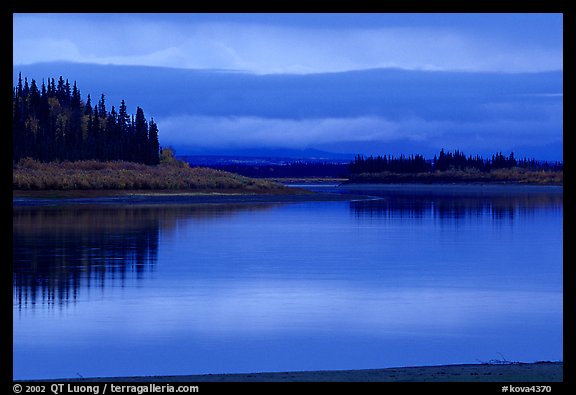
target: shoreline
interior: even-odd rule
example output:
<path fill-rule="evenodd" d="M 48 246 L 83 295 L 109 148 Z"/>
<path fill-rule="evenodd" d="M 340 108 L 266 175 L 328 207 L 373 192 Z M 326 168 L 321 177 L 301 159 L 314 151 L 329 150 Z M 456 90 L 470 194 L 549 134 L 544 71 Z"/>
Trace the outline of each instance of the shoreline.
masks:
<path fill-rule="evenodd" d="M 168 205 L 250 203 L 286 203 L 305 202 L 371 200 L 381 197 L 363 193 L 373 191 L 407 194 L 423 194 L 455 196 L 475 195 L 479 193 L 485 196 L 494 194 L 509 193 L 562 193 L 564 186 L 513 184 L 424 184 L 419 183 L 405 184 L 385 184 L 367 183 L 365 184 L 342 184 L 338 186 L 340 192 L 327 191 L 327 192 L 314 191 L 300 187 L 286 187 L 287 190 L 266 193 L 256 192 L 221 190 L 196 191 L 192 190 L 41 190 L 13 190 L 12 202 L 14 207 L 77 205 Z"/>
<path fill-rule="evenodd" d="M 521 382 L 538 382 L 542 383 L 563 381 L 563 362 L 549 362 L 517 363 L 483 364 L 463 364 L 428 366 L 400 367 L 377 369 L 300 371 L 220 374 L 210 374 L 163 376 L 103 377 L 31 380 L 20 380 L 24 381 L 105 382 L 155 382 L 159 383 L 192 382 Z"/>
<path fill-rule="evenodd" d="M 72 190 L 68 194 L 61 191 L 40 191 L 20 193 L 13 191 L 13 207 L 51 206 L 72 205 L 171 205 L 249 203 L 286 203 L 328 201 L 345 201 L 369 198 L 350 194 L 324 193 L 315 193 L 306 191 L 283 194 L 266 194 L 226 193 L 205 193 L 178 191 L 172 192 L 136 191 L 117 193 L 78 193 Z"/>
<path fill-rule="evenodd" d="M 484 172 L 469 170 L 449 170 L 432 172 L 410 173 L 394 173 L 388 172 L 352 174 L 347 182 L 351 184 L 358 183 L 413 183 L 432 184 L 453 183 L 506 184 L 533 185 L 563 185 L 563 171 L 537 170 L 530 170 L 519 168 L 513 168 L 509 169 L 496 169 L 488 172 Z"/>

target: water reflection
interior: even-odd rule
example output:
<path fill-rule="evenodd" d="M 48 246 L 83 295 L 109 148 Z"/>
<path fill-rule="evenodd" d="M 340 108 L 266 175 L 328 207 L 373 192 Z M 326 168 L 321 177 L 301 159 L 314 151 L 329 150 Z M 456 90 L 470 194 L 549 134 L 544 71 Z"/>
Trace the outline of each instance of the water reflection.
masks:
<path fill-rule="evenodd" d="M 518 361 L 553 360 L 562 359 L 562 195 L 516 194 L 463 193 L 449 198 L 439 191 L 389 191 L 367 191 L 368 195 L 382 198 L 371 202 L 328 201 L 275 204 L 182 205 L 14 208 L 14 377 L 18 379 L 77 377 L 146 375 L 375 368 L 405 365 L 468 363 L 494 358 L 498 352 Z"/>
<path fill-rule="evenodd" d="M 375 200 L 361 200 L 351 202 L 350 206 L 353 213 L 358 217 L 369 216 L 404 218 L 421 218 L 430 216 L 442 220 L 460 220 L 470 217 L 490 216 L 495 221 L 511 220 L 519 214 L 523 216 L 532 215 L 535 210 L 543 209 L 562 210 L 563 204 L 562 188 L 520 187 L 506 186 L 505 193 L 501 188 L 470 188 L 460 191 L 458 186 L 450 186 L 432 189 L 426 186 L 401 189 L 383 186 L 378 189 L 370 188 L 358 190 L 350 189 L 346 192 L 370 194 Z"/>
<path fill-rule="evenodd" d="M 267 204 L 237 205 L 228 204 L 224 205 L 182 206 L 123 206 L 15 207 L 13 211 L 13 276 L 14 298 L 19 307 L 32 306 L 39 302 L 49 305 L 60 305 L 78 301 L 80 290 L 92 287 L 104 288 L 107 282 L 124 286 L 126 278 L 141 279 L 146 273 L 154 271 L 157 260 L 160 231 L 170 233 L 183 221 L 202 221 L 228 217 L 240 211 L 265 209 L 271 206 Z"/>

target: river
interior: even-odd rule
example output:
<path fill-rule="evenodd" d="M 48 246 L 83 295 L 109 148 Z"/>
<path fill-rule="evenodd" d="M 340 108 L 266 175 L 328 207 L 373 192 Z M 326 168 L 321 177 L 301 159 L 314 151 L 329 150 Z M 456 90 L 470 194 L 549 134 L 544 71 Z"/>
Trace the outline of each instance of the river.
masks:
<path fill-rule="evenodd" d="M 354 194 L 350 200 L 265 203 L 118 205 L 79 204 L 13 207 L 13 362 L 15 379 L 254 372 L 370 368 L 497 361 L 557 361 L 563 359 L 563 196 L 561 187 L 399 185 L 393 186 L 307 186 L 325 192 Z"/>

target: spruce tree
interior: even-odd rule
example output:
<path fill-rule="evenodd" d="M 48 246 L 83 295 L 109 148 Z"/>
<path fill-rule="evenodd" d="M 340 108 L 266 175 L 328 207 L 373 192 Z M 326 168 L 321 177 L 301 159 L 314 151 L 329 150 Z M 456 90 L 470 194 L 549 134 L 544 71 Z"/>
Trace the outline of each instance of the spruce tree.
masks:
<path fill-rule="evenodd" d="M 109 160 L 117 160 L 121 159 L 121 152 L 122 136 L 118 124 L 118 114 L 117 114 L 114 106 L 112 106 L 111 110 L 107 117 L 106 122 L 106 138 L 107 156 Z"/>
<path fill-rule="evenodd" d="M 146 163 L 149 155 L 148 150 L 148 127 L 147 122 L 145 118 L 143 110 L 139 107 L 137 107 L 136 115 L 134 123 L 135 151 L 135 162 Z"/>
<path fill-rule="evenodd" d="M 149 129 L 148 162 L 149 165 L 155 165 L 159 164 L 159 145 L 158 132 L 158 128 L 152 117 L 151 119 Z"/>
<path fill-rule="evenodd" d="M 103 93 L 98 104 L 93 106 L 89 94 L 84 104 L 76 80 L 72 85 L 60 75 L 57 85 L 54 78 L 47 79 L 47 83 L 42 82 L 41 91 L 33 78 L 30 82 L 20 74 L 17 83 L 13 90 L 12 124 L 13 132 L 13 160 L 17 161 L 28 156 L 42 161 L 95 159 L 100 160 L 125 160 L 158 165 L 158 127 L 152 120 L 149 127 L 142 108 L 138 107 L 135 118 L 128 113 L 123 99 L 117 114 L 114 105 L 108 114 Z"/>

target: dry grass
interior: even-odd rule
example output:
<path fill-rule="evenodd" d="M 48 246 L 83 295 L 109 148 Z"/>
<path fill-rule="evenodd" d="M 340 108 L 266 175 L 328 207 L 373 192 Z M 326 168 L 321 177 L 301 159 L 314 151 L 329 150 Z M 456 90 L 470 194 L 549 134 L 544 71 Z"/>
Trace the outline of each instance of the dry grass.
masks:
<path fill-rule="evenodd" d="M 121 161 L 103 162 L 93 160 L 73 162 L 58 162 L 42 163 L 32 159 L 24 159 L 13 166 L 13 190 L 182 190 L 205 191 L 220 191 L 266 193 L 281 192 L 288 189 L 280 184 L 264 180 L 257 180 L 227 172 L 199 167 L 192 168 L 183 162 L 178 162 L 153 166 Z"/>
<path fill-rule="evenodd" d="M 490 174 L 492 178 L 496 181 L 536 184 L 559 185 L 563 185 L 563 171 L 546 171 L 542 170 L 538 171 L 519 168 L 514 168 L 510 169 L 501 169 L 493 170 Z"/>
<path fill-rule="evenodd" d="M 474 169 L 438 171 L 434 173 L 392 173 L 388 172 L 376 173 L 364 173 L 352 176 L 349 182 L 358 183 L 467 183 L 504 183 L 527 184 L 550 185 L 563 185 L 563 171 L 535 171 L 516 167 L 509 169 L 497 169 L 487 173 Z"/>

